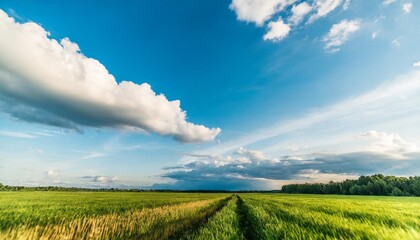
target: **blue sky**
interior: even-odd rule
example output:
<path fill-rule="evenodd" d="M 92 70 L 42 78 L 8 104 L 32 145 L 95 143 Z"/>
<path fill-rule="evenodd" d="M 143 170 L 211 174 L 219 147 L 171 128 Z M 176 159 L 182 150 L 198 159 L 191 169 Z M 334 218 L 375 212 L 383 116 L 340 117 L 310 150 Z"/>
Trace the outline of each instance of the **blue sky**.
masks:
<path fill-rule="evenodd" d="M 420 171 L 420 130 L 417 126 L 420 119 L 420 52 L 420 8 L 411 0 L 322 0 L 306 1 L 284 0 L 180 1 L 129 1 L 123 4 L 113 1 L 45 1 L 41 4 L 28 1 L 1 1 L 0 6 L 0 152 L 0 182 L 12 185 L 51 185 L 97 187 L 198 189 L 274 189 L 291 182 L 322 182 L 356 177 L 362 174 L 418 175 Z"/>

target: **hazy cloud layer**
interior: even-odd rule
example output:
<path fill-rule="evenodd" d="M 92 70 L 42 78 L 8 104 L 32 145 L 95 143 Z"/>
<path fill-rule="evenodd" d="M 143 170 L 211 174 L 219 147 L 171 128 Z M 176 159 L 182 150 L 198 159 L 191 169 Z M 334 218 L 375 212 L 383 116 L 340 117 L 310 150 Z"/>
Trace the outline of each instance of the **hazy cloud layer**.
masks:
<path fill-rule="evenodd" d="M 234 156 L 219 156 L 203 155 L 192 157 L 191 161 L 166 169 L 168 172 L 163 176 L 177 181 L 173 184 L 165 185 L 156 185 L 155 188 L 174 187 L 184 189 L 217 189 L 229 189 L 233 190 L 244 189 L 267 189 L 280 188 L 280 182 L 286 183 L 296 181 L 318 181 L 341 180 L 357 176 L 377 173 L 403 175 L 413 175 L 420 171 L 420 152 L 407 152 L 404 159 L 397 158 L 391 155 L 374 152 L 359 152 L 338 154 L 324 153 L 318 153 L 290 156 L 283 156 L 276 158 L 265 157 L 262 152 L 240 148 L 235 151 Z"/>
<path fill-rule="evenodd" d="M 98 128 L 111 128 L 153 132 L 162 135 L 169 135 L 182 142 L 200 142 L 213 140 L 220 132 L 220 128 L 210 128 L 188 122 L 185 111 L 181 109 L 179 100 L 170 101 L 162 94 L 156 94 L 148 83 L 138 84 L 128 81 L 118 82 L 98 60 L 86 57 L 81 53 L 78 45 L 65 38 L 59 42 L 50 38 L 50 34 L 39 25 L 32 22 L 18 23 L 7 15 L 4 11 L 0 10 L 0 109 L 16 118 L 29 122 L 33 122 L 79 130 L 86 126 Z"/>

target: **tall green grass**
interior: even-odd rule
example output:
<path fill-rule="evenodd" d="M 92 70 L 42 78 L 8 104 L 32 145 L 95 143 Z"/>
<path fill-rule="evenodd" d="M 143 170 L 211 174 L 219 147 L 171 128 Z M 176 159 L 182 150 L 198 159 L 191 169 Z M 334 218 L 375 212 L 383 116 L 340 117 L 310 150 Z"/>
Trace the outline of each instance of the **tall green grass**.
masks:
<path fill-rule="evenodd" d="M 247 215 L 253 227 L 254 238 L 263 239 L 420 239 L 420 200 L 416 198 L 365 197 L 349 197 L 345 198 L 332 196 L 327 197 L 294 195 L 254 195 L 250 194 L 242 196 L 247 210 Z"/>
<path fill-rule="evenodd" d="M 82 218 L 57 225 L 38 226 L 30 228 L 26 227 L 20 227 L 6 232 L 0 235 L 0 239 L 98 239 L 155 239 L 153 240 L 167 239 L 179 235 L 179 233 L 186 231 L 190 226 L 195 225 L 219 209 L 224 204 L 226 197 L 220 199 L 204 200 L 191 202 L 175 205 L 141 210 L 133 212 L 111 214 L 95 217 Z"/>
<path fill-rule="evenodd" d="M 316 195 L 256 194 L 240 194 L 239 196 L 228 194 L 170 193 L 95 193 L 82 192 L 78 193 L 58 192 L 0 192 L 0 239 L 197 239 L 201 240 L 214 239 L 340 239 L 420 239 L 420 198 L 410 197 L 375 197 L 353 196 Z"/>
<path fill-rule="evenodd" d="M 222 196 L 229 196 L 229 194 L 193 193 L 160 193 L 146 192 L 140 193 L 114 192 L 0 192 L 0 231 L 4 231 L 10 229 L 22 226 L 30 227 L 51 225 L 52 224 L 62 224 L 77 219 L 89 217 L 96 217 L 109 214 L 118 213 L 122 213 L 138 211 L 145 208 L 154 208 L 167 205 L 171 205 L 194 201 L 212 199 L 218 198 Z"/>

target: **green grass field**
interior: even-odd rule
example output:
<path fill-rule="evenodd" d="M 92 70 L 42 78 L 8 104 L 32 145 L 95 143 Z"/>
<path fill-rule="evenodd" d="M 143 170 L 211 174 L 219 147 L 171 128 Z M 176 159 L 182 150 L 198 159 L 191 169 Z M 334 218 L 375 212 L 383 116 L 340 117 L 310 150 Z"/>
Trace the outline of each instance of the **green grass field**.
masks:
<path fill-rule="evenodd" d="M 166 193 L 80 192 L 0 192 L 0 239 L 210 239 L 416 239 L 420 239 L 420 198 L 410 197 L 390 197 L 315 195 L 259 194 Z"/>

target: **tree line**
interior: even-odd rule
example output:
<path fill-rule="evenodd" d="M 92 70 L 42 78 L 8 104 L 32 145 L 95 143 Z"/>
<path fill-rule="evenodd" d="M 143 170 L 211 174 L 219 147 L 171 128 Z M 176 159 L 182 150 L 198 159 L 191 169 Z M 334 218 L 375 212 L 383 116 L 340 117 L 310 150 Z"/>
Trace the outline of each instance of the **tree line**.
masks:
<path fill-rule="evenodd" d="M 355 195 L 401 196 L 420 196 L 420 176 L 408 177 L 385 176 L 381 174 L 377 174 L 369 176 L 362 176 L 355 180 L 348 179 L 341 182 L 335 182 L 331 181 L 325 184 L 319 183 L 291 184 L 282 186 L 281 192 L 286 193 L 318 194 L 332 194 Z"/>
<path fill-rule="evenodd" d="M 160 189 L 132 189 L 110 188 L 89 188 L 73 187 L 51 186 L 36 186 L 32 187 L 24 186 L 14 186 L 4 185 L 0 182 L 0 191 L 51 191 L 74 192 L 177 192 L 200 193 L 227 193 L 232 191 L 224 190 L 182 190 Z"/>

